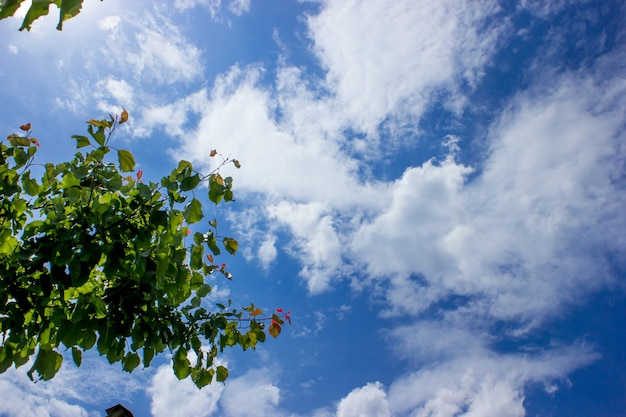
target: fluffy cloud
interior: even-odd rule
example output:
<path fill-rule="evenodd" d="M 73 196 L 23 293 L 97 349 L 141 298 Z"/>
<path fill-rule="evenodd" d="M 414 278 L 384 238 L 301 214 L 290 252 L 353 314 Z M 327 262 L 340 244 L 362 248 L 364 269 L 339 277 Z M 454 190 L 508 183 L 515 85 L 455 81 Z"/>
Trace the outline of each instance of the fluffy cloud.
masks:
<path fill-rule="evenodd" d="M 523 404 L 525 386 L 530 383 L 542 383 L 547 380 L 560 379 L 573 370 L 585 365 L 597 357 L 584 349 L 572 348 L 530 357 L 526 355 L 501 355 L 484 352 L 476 356 L 464 354 L 460 357 L 428 366 L 395 381 L 389 390 L 388 399 L 392 412 L 397 415 L 409 414 L 422 417 L 451 417 L 455 416 L 472 417 L 481 416 L 490 417 L 507 416 L 516 417 L 525 415 Z M 459 353 L 463 346 L 456 346 Z"/>
<path fill-rule="evenodd" d="M 270 371 L 266 369 L 260 370 L 253 370 L 238 378 L 229 381 L 227 386 L 220 401 L 220 405 L 227 416 L 236 417 L 253 417 L 276 416 L 282 415 L 277 409 L 280 399 L 280 390 L 269 379 Z"/>
<path fill-rule="evenodd" d="M 395 329 L 390 336 L 404 358 L 419 370 L 410 372 L 394 381 L 386 392 L 380 383 L 368 384 L 353 391 L 340 401 L 336 417 L 406 415 L 425 417 L 497 417 L 504 416 L 517 417 L 524 416 L 524 389 L 530 384 L 544 385 L 552 394 L 558 387 L 558 382 L 573 370 L 587 365 L 599 356 L 583 346 L 563 347 L 544 352 L 516 354 L 498 354 L 490 350 L 485 338 L 478 333 L 449 324 L 426 321 Z"/>
<path fill-rule="evenodd" d="M 83 359 L 82 367 L 78 369 L 72 364 L 71 358 L 66 358 L 63 365 L 53 380 L 33 382 L 25 374 L 32 364 L 28 363 L 18 369 L 10 368 L 0 375 L 0 415 L 23 417 L 31 416 L 42 417 L 64 416 L 73 415 L 82 417 L 93 416 L 93 409 L 112 405 L 126 401 L 135 393 L 142 389 L 142 379 L 147 376 L 138 372 L 134 373 L 135 378 L 129 378 L 127 374 L 97 359 L 97 354 L 87 353 Z M 104 410 L 98 409 L 95 415 L 100 415 Z"/>
<path fill-rule="evenodd" d="M 347 396 L 341 400 L 337 408 L 337 417 L 390 417 L 390 412 L 385 393 L 380 382 L 375 382 L 354 390 Z"/>
<path fill-rule="evenodd" d="M 311 33 L 319 59 L 327 70 L 327 81 L 356 127 L 374 136 L 381 122 L 387 117 L 420 115 L 430 103 L 432 95 L 439 90 L 446 90 L 453 93 L 448 105 L 457 108 L 464 100 L 459 90 L 461 82 L 473 85 L 480 79 L 483 68 L 496 46 L 502 27 L 486 25 L 484 19 L 498 11 L 497 2 L 466 2 L 452 1 L 436 2 L 407 0 L 390 3 L 382 0 L 365 2 L 352 0 L 348 1 L 327 1 L 321 13 L 309 19 Z"/>
<path fill-rule="evenodd" d="M 319 203 L 301 205 L 283 202 L 268 208 L 270 218 L 280 223 L 288 225 L 296 240 L 294 245 L 305 265 L 301 273 L 307 283 L 310 293 L 319 293 L 329 288 L 329 275 L 341 266 L 341 249 L 339 239 L 333 226 L 331 216 L 325 213 L 325 208 Z"/>
<path fill-rule="evenodd" d="M 175 417 L 192 416 L 211 416 L 217 408 L 217 403 L 224 389 L 224 384 L 214 383 L 200 390 L 194 385 L 190 378 L 183 380 L 178 380 L 174 375 L 170 364 L 159 367 L 152 380 L 152 384 L 148 390 L 152 398 L 151 408 L 151 412 L 154 417 L 161 417 L 170 416 Z"/>
<path fill-rule="evenodd" d="M 608 94 L 590 80 L 573 77 L 565 80 L 549 94 L 539 96 L 530 92 L 517 97 L 491 130 L 492 145 L 481 174 L 467 184 L 463 177 L 470 171 L 450 158 L 437 166 L 429 162 L 420 167 L 409 169 L 391 188 L 392 202 L 388 209 L 360 227 L 355 234 L 352 249 L 374 275 L 386 274 L 394 276 L 389 294 L 391 304 L 398 310 L 414 314 L 451 294 L 474 297 L 467 308 L 502 319 L 521 319 L 525 322 L 538 321 L 559 311 L 561 306 L 574 301 L 583 293 L 611 283 L 609 260 L 611 252 L 623 250 L 624 241 L 617 231 L 623 229 L 626 219 L 621 209 L 625 201 L 614 179 L 622 176 L 623 149 L 617 136 L 623 121 L 623 104 L 611 100 L 611 110 L 607 110 Z M 603 253 L 591 248 L 605 248 Z"/>

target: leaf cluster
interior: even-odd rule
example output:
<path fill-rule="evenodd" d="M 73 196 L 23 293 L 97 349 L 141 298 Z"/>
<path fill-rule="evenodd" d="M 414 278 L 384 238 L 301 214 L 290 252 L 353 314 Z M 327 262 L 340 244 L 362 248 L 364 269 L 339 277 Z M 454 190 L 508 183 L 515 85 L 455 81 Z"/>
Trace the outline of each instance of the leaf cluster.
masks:
<path fill-rule="evenodd" d="M 48 14 L 50 6 L 53 4 L 57 6 L 59 10 L 59 19 L 57 29 L 62 30 L 63 22 L 77 15 L 81 11 L 83 0 L 33 0 L 25 16 L 22 24 L 19 30 L 21 31 L 25 29 L 29 31 L 33 22 L 40 17 Z M 0 0 L 0 20 L 14 15 L 24 1 L 25 0 Z"/>
<path fill-rule="evenodd" d="M 203 207 L 196 194 L 201 183 L 206 183 L 210 202 L 232 201 L 232 178 L 222 178 L 218 169 L 205 177 L 195 172 L 190 162 L 183 161 L 158 183 L 141 181 L 142 171 L 132 175 L 136 163 L 131 152 L 111 147 L 111 134 L 129 118 L 125 110 L 120 116 L 88 121 L 87 135 L 72 135 L 79 150 L 71 161 L 57 164 L 33 164 L 40 141 L 30 136 L 30 124 L 22 126 L 22 134 L 13 134 L 0 144 L 0 322 L 0 373 L 12 365 L 19 367 L 37 354 L 28 375 L 47 380 L 55 375 L 63 363 L 62 349 L 70 350 L 75 364 L 80 367 L 83 352 L 94 348 L 111 363 L 121 363 L 123 369 L 130 372 L 141 364 L 147 368 L 156 354 L 172 351 L 174 372 L 178 378 L 190 377 L 199 388 L 215 380 L 224 381 L 229 374 L 225 367 L 213 365 L 215 357 L 226 348 L 238 345 L 247 350 L 265 339 L 264 324 L 253 315 L 246 326 L 241 326 L 244 312 L 219 304 L 214 308 L 202 304 L 212 289 L 205 279 L 216 271 L 231 279 L 225 264 L 216 265 L 213 258 L 224 250 L 234 255 L 239 246 L 235 239 L 218 235 L 217 220 L 211 220 L 205 233 L 192 233 L 189 226 L 204 219 Z M 42 172 L 40 180 L 30 177 L 35 166 Z M 196 353 L 194 364 L 188 359 L 190 351 Z M 235 162 L 224 158 L 222 165 Z"/>

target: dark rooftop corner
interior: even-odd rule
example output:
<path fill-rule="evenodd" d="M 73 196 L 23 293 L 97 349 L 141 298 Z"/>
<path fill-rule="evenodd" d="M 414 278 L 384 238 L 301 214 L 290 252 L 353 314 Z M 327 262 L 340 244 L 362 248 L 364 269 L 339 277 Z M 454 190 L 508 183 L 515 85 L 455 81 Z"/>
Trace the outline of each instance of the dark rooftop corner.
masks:
<path fill-rule="evenodd" d="M 118 404 L 114 406 L 107 409 L 106 408 L 107 416 L 108 417 L 134 417 L 133 413 L 129 410 L 120 404 Z"/>

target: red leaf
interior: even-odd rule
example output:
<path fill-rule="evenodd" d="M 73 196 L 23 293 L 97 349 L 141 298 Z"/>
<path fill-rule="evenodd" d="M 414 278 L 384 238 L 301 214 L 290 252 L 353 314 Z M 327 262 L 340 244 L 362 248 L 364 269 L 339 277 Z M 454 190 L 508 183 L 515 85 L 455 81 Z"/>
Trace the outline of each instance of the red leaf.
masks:
<path fill-rule="evenodd" d="M 27 123 L 27 124 L 22 125 L 21 124 L 20 129 L 24 131 L 29 131 L 31 127 L 31 123 Z"/>
<path fill-rule="evenodd" d="M 208 260 L 209 260 L 209 262 L 213 264 L 214 263 L 214 259 L 212 255 L 210 254 L 208 254 L 206 255 Z"/>
<path fill-rule="evenodd" d="M 143 173 L 142 170 L 139 170 L 137 173 L 137 179 L 140 181 L 142 177 Z"/>
<path fill-rule="evenodd" d="M 282 313 L 283 311 L 283 309 L 282 308 L 278 308 L 275 310 L 279 313 Z"/>
<path fill-rule="evenodd" d="M 210 157 L 215 157 L 213 156 L 217 155 L 217 151 L 215 150 L 211 150 L 210 155 Z"/>

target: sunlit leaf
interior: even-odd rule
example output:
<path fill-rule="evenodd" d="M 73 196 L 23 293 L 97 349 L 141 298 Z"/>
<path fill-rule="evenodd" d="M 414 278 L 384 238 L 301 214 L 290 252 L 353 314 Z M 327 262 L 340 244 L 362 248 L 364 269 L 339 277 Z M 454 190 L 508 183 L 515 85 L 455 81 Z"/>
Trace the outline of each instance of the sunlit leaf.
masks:
<path fill-rule="evenodd" d="M 71 172 L 70 172 L 65 175 L 64 175 L 60 184 L 61 188 L 67 188 L 77 186 L 81 185 L 80 184 L 80 180 L 76 178 L 76 176 Z"/>
<path fill-rule="evenodd" d="M 1 4 L 0 13 L 0 20 L 14 15 L 17 10 L 21 4 L 25 0 L 2 0 L 0 3 Z"/>
<path fill-rule="evenodd" d="M 223 242 L 226 249 L 229 253 L 234 255 L 238 249 L 238 243 L 235 239 L 231 238 L 224 238 Z"/>
<path fill-rule="evenodd" d="M 39 17 L 47 15 L 49 11 L 49 6 L 55 1 L 51 0 L 33 0 L 31 5 L 27 12 L 23 21 L 22 25 L 19 30 L 25 29 L 29 31 L 34 20 L 38 19 Z"/>
<path fill-rule="evenodd" d="M 174 373 L 178 379 L 183 379 L 187 377 L 191 372 L 190 363 L 187 357 L 187 351 L 182 348 L 180 348 L 175 354 L 173 358 L 173 365 Z"/>
<path fill-rule="evenodd" d="M 228 371 L 226 367 L 222 366 L 217 366 L 216 371 L 216 380 L 219 382 L 224 382 L 228 377 Z"/>
<path fill-rule="evenodd" d="M 76 148 L 80 148 L 88 146 L 92 143 L 90 141 L 86 136 L 78 135 L 72 135 L 71 137 L 77 141 Z"/>
<path fill-rule="evenodd" d="M 124 172 L 129 172 L 133 170 L 135 166 L 135 161 L 132 153 L 126 150 L 117 150 L 120 169 Z"/>
<path fill-rule="evenodd" d="M 92 120 L 93 121 L 87 122 L 91 124 L 88 127 L 88 132 L 92 137 L 100 146 L 104 146 L 106 139 L 104 131 L 104 127 L 102 127 L 100 122 Z M 99 126 L 100 125 L 94 133 L 93 126 L 96 126 L 96 122 Z"/>
<path fill-rule="evenodd" d="M 198 199 L 193 198 L 186 207 L 184 211 L 184 219 L 188 224 L 192 224 L 197 222 L 201 220 L 204 216 L 202 209 L 202 205 Z"/>
<path fill-rule="evenodd" d="M 214 373 L 213 369 L 206 370 L 201 368 L 197 371 L 197 375 L 195 375 L 194 380 L 194 382 L 198 388 L 201 388 L 211 383 L 213 379 Z"/>
<path fill-rule="evenodd" d="M 126 109 L 123 109 L 122 113 L 121 114 L 119 122 L 120 124 L 124 123 L 128 120 L 129 116 L 128 111 L 127 113 Z"/>
<path fill-rule="evenodd" d="M 275 338 L 281 333 L 281 327 L 278 323 L 274 322 L 272 322 L 272 323 L 269 327 L 268 331 L 271 336 Z"/>

